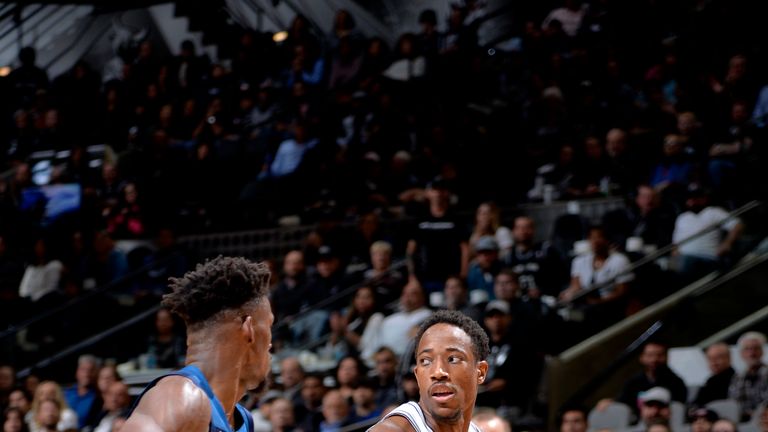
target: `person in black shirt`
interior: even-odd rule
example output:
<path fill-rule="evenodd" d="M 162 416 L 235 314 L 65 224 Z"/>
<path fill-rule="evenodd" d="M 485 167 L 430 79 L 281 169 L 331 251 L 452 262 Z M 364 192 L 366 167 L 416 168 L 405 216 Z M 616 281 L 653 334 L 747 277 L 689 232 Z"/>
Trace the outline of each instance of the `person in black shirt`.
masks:
<path fill-rule="evenodd" d="M 697 407 L 703 407 L 708 403 L 717 400 L 727 399 L 729 386 L 735 372 L 731 365 L 730 349 L 726 343 L 715 343 L 707 348 L 705 352 L 709 367 L 712 374 L 701 388 L 698 393 L 694 401 L 693 405 Z"/>
<path fill-rule="evenodd" d="M 428 294 L 441 290 L 444 282 L 449 275 L 456 274 L 466 277 L 469 250 L 467 238 L 463 225 L 450 213 L 450 192 L 445 181 L 439 178 L 428 185 L 425 194 L 429 204 L 429 214 L 417 223 L 408 243 L 406 252 L 411 262 L 411 274 L 415 274 L 421 282 Z"/>
<path fill-rule="evenodd" d="M 511 270 L 518 274 L 523 295 L 532 298 L 538 298 L 542 294 L 546 295 L 557 296 L 568 280 L 567 268 L 555 250 L 551 248 L 548 242 L 534 243 L 535 225 L 533 219 L 527 216 L 520 216 L 515 219 L 512 232 L 514 243 L 511 252 L 508 256 L 506 264 Z"/>

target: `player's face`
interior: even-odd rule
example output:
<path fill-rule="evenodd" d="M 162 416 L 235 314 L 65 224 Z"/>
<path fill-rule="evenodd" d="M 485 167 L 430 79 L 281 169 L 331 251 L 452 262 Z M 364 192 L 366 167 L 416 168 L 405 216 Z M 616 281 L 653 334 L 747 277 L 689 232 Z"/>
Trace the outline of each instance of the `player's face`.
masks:
<path fill-rule="evenodd" d="M 245 377 L 248 389 L 254 389 L 265 380 L 271 368 L 271 342 L 272 336 L 271 329 L 274 319 L 268 299 L 264 298 L 251 312 L 253 332 L 253 338 L 250 345 L 250 350 L 249 363 L 246 369 L 250 371 L 250 375 Z"/>
<path fill-rule="evenodd" d="M 469 418 L 476 399 L 478 385 L 484 381 L 488 363 L 484 361 L 477 362 L 473 353 L 471 338 L 461 329 L 452 325 L 441 323 L 433 326 L 424 333 L 417 349 L 417 361 L 414 369 L 420 392 L 420 404 L 430 418 L 436 423 L 456 423 Z"/>

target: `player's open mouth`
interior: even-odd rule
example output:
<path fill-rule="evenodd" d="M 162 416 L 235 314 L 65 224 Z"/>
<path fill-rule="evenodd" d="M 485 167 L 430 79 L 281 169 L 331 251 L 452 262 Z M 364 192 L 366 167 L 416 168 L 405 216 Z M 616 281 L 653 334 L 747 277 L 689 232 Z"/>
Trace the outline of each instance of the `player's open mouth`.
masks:
<path fill-rule="evenodd" d="M 447 386 L 439 386 L 431 390 L 431 395 L 436 401 L 441 402 L 447 401 L 455 395 L 455 392 Z"/>

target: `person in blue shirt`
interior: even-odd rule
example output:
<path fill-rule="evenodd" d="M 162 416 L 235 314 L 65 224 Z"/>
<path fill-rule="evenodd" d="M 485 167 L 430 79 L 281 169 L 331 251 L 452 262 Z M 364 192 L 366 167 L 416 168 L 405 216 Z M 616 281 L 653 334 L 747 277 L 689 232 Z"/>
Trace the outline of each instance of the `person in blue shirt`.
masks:
<path fill-rule="evenodd" d="M 247 391 L 262 388 L 270 368 L 271 329 L 274 319 L 268 298 L 270 272 L 266 263 L 253 263 L 243 258 L 219 257 L 197 267 L 180 278 L 171 279 L 171 293 L 164 296 L 163 305 L 183 318 L 188 328 L 186 367 L 159 378 L 149 384 L 137 401 L 122 430 L 126 432 L 139 431 L 176 431 L 253 432 L 253 421 L 249 412 L 237 403 Z"/>
<path fill-rule="evenodd" d="M 98 395 L 98 391 L 96 387 L 97 375 L 101 365 L 101 361 L 97 357 L 85 354 L 79 357 L 76 372 L 76 384 L 64 390 L 64 396 L 68 405 L 74 410 L 78 417 L 78 428 L 84 428 L 91 418 L 92 412 L 99 412 L 101 408 L 101 401 Z"/>

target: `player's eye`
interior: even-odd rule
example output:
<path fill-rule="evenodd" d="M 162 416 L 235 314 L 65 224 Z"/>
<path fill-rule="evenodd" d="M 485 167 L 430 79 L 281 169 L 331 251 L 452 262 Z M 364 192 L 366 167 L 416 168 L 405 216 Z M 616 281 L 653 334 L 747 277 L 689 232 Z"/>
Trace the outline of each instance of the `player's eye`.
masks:
<path fill-rule="evenodd" d="M 427 366 L 432 363 L 430 358 L 421 358 L 419 361 L 420 365 L 423 366 Z"/>

